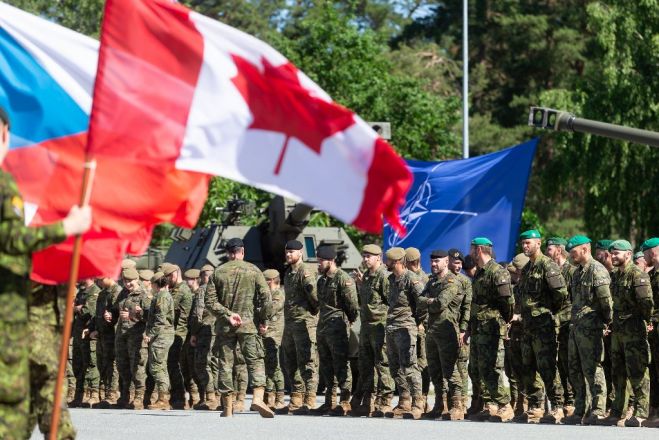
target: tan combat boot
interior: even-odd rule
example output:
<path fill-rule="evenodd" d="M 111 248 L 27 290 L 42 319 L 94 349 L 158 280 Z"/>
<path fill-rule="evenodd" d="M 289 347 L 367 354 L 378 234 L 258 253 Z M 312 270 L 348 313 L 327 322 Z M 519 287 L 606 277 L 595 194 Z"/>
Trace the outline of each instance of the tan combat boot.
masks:
<path fill-rule="evenodd" d="M 209 393 L 203 394 L 205 393 L 202 393 L 199 398 L 198 402 L 192 406 L 192 409 L 197 410 L 208 410 L 209 408 L 206 402 L 206 397 Z"/>
<path fill-rule="evenodd" d="M 274 410 L 280 410 L 286 407 L 285 400 L 285 392 L 283 391 L 278 391 L 275 394 Z"/>
<path fill-rule="evenodd" d="M 451 421 L 459 420 L 463 420 L 465 412 L 463 406 L 463 399 L 459 396 L 451 396 L 451 408 L 447 414 L 442 416 L 442 420 L 453 420 Z"/>
<path fill-rule="evenodd" d="M 99 390 L 99 401 L 105 400 L 105 389 L 102 387 L 100 387 Z"/>
<path fill-rule="evenodd" d="M 241 392 L 237 392 L 239 393 L 236 393 L 233 402 L 233 413 L 237 413 L 244 412 L 245 410 L 245 393 Z"/>
<path fill-rule="evenodd" d="M 351 411 L 352 407 L 350 402 L 351 394 L 350 390 L 342 390 L 340 400 L 338 405 L 337 405 L 329 411 L 329 416 L 345 416 Z"/>
<path fill-rule="evenodd" d="M 158 392 L 158 397 L 156 401 L 148 405 L 148 410 L 170 410 L 170 405 L 169 400 L 170 398 L 169 393 L 165 392 Z"/>
<path fill-rule="evenodd" d="M 257 411 L 261 417 L 266 418 L 274 418 L 274 413 L 265 403 L 263 399 L 265 390 L 264 387 L 255 387 L 253 390 L 253 395 L 252 402 L 250 406 L 250 411 Z"/>
<path fill-rule="evenodd" d="M 417 420 L 421 418 L 423 414 L 426 403 L 426 399 L 424 395 L 413 396 L 411 408 L 409 412 L 403 414 L 403 419 L 412 419 Z"/>
<path fill-rule="evenodd" d="M 67 386 L 67 393 L 66 400 L 68 407 L 74 401 L 75 397 L 75 387 L 69 386 Z"/>
<path fill-rule="evenodd" d="M 144 391 L 143 389 L 141 390 L 136 390 L 134 398 L 133 402 L 133 406 L 132 404 L 134 410 L 143 410 L 144 408 Z"/>
<path fill-rule="evenodd" d="M 79 405 L 79 407 L 85 408 L 89 408 L 91 407 L 89 404 L 89 400 L 91 396 L 91 389 L 87 388 L 84 388 L 83 391 L 82 399 Z"/>
<path fill-rule="evenodd" d="M 371 417 L 378 418 L 385 417 L 387 413 L 392 412 L 392 407 L 391 403 L 394 395 L 390 394 L 376 398 L 375 406 L 375 410 Z"/>
<path fill-rule="evenodd" d="M 540 419 L 540 423 L 545 424 L 559 424 L 565 415 L 562 407 L 554 407 L 549 413 L 545 415 Z"/>
<path fill-rule="evenodd" d="M 266 391 L 265 393 L 264 400 L 265 404 L 272 410 L 274 411 L 275 393 L 272 391 Z"/>
<path fill-rule="evenodd" d="M 411 397 L 408 395 L 399 396 L 399 398 L 397 406 L 393 408 L 390 412 L 385 412 L 385 417 L 392 418 L 403 418 L 403 414 L 411 413 L 412 404 L 411 403 Z"/>
<path fill-rule="evenodd" d="M 583 415 L 578 414 L 574 412 L 570 415 L 563 418 L 561 422 L 564 425 L 581 425 L 583 421 Z"/>
<path fill-rule="evenodd" d="M 513 421 L 516 423 L 524 423 L 535 424 L 539 423 L 540 419 L 543 417 L 544 413 L 543 409 L 536 407 L 529 407 L 527 410 L 518 416 L 513 416 Z"/>
<path fill-rule="evenodd" d="M 507 422 L 513 419 L 514 415 L 514 412 L 510 403 L 505 405 L 499 405 L 496 414 L 490 417 L 489 420 L 491 422 Z"/>
<path fill-rule="evenodd" d="M 233 417 L 233 407 L 234 409 L 233 395 L 231 394 L 227 394 L 223 393 L 221 396 L 222 405 L 223 409 L 221 415 L 221 417 Z"/>
<path fill-rule="evenodd" d="M 360 402 L 357 407 L 353 406 L 349 415 L 356 417 L 366 416 L 367 417 L 371 417 L 375 409 L 373 394 L 369 392 L 363 394 Z"/>
<path fill-rule="evenodd" d="M 324 403 L 320 406 L 309 411 L 310 415 L 321 416 L 326 415 L 337 406 L 337 394 L 335 389 L 328 389 L 325 394 L 325 399 Z"/>
<path fill-rule="evenodd" d="M 426 419 L 432 420 L 436 420 L 441 418 L 444 411 L 444 403 L 443 399 L 436 398 L 432 410 L 423 415 L 423 418 Z"/>
<path fill-rule="evenodd" d="M 468 418 L 470 420 L 480 422 L 488 421 L 492 416 L 496 415 L 498 410 L 498 406 L 492 403 L 488 403 L 481 412 L 474 414 Z"/>
<path fill-rule="evenodd" d="M 611 411 L 609 415 L 606 417 L 599 419 L 595 424 L 603 426 L 620 426 L 620 425 L 624 426 L 625 418 L 616 413 Z M 593 420 L 593 416 L 588 417 L 589 424 L 592 418 Z"/>
<path fill-rule="evenodd" d="M 87 403 L 88 404 L 90 408 L 95 408 L 100 402 L 100 397 L 99 390 L 97 389 L 90 389 L 89 395 Z"/>
<path fill-rule="evenodd" d="M 575 409 L 576 408 L 572 405 L 565 405 L 563 408 L 565 417 L 566 416 L 570 416 L 574 413 Z"/>
<path fill-rule="evenodd" d="M 523 396 L 519 395 L 515 403 L 515 406 L 514 413 L 517 418 L 526 412 L 528 408 L 526 404 L 525 403 L 525 399 Z"/>
<path fill-rule="evenodd" d="M 290 395 L 290 400 L 288 405 L 278 410 L 276 414 L 291 414 L 302 406 L 302 394 L 297 392 L 292 392 Z"/>
<path fill-rule="evenodd" d="M 191 390 L 190 395 L 189 408 L 185 408 L 187 409 L 192 408 L 200 402 L 201 398 L 200 393 L 196 389 L 192 391 Z"/>
<path fill-rule="evenodd" d="M 206 405 L 208 410 L 212 411 L 216 409 L 219 403 L 215 392 L 207 392 L 205 398 Z"/>
<path fill-rule="evenodd" d="M 292 413 L 295 415 L 308 415 L 316 406 L 316 393 L 305 393 L 303 405 L 297 410 Z"/>
<path fill-rule="evenodd" d="M 449 409 L 447 394 L 443 393 L 442 396 L 443 409 L 442 414 L 441 413 L 443 420 L 447 415 L 448 417 Z"/>

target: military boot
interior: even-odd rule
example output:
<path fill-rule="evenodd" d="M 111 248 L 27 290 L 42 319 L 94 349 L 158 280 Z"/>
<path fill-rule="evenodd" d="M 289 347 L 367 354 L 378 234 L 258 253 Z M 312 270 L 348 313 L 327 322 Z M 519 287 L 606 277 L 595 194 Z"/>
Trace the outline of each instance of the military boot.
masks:
<path fill-rule="evenodd" d="M 288 405 L 278 410 L 276 414 L 291 414 L 302 406 L 302 394 L 297 392 L 292 392 L 290 395 L 290 400 Z"/>
<path fill-rule="evenodd" d="M 143 389 L 135 391 L 135 394 L 133 402 L 133 409 L 138 410 L 143 410 L 144 408 L 144 391 Z"/>
<path fill-rule="evenodd" d="M 321 416 L 326 415 L 337 406 L 337 394 L 335 389 L 327 388 L 325 395 L 325 399 L 324 403 L 320 406 L 309 411 L 310 415 Z"/>
<path fill-rule="evenodd" d="M 237 413 L 244 412 L 245 410 L 245 393 L 241 392 L 237 392 L 239 393 L 236 393 L 233 402 L 233 413 Z"/>
<path fill-rule="evenodd" d="M 570 404 L 563 406 L 564 414 L 566 416 L 570 416 L 574 413 L 575 409 L 576 408 L 572 405 L 568 405 Z"/>
<path fill-rule="evenodd" d="M 70 403 L 74 401 L 75 397 L 75 388 L 71 386 L 67 386 L 67 394 L 66 399 L 67 405 L 71 406 L 70 405 Z"/>
<path fill-rule="evenodd" d="M 200 402 L 201 398 L 200 394 L 197 389 L 193 389 L 190 393 L 189 406 L 189 408 L 192 408 Z"/>
<path fill-rule="evenodd" d="M 150 410 L 170 410 L 170 405 L 169 401 L 170 397 L 169 392 L 159 391 L 157 400 L 146 407 Z"/>
<path fill-rule="evenodd" d="M 221 414 L 221 417 L 233 417 L 233 407 L 234 409 L 233 395 L 228 393 L 222 393 L 221 398 L 223 410 Z"/>
<path fill-rule="evenodd" d="M 329 411 L 329 416 L 346 416 L 352 409 L 350 401 L 351 396 L 351 392 L 348 390 L 342 390 L 341 393 L 339 404 L 337 405 Z"/>
<path fill-rule="evenodd" d="M 577 414 L 578 413 L 574 413 L 571 415 L 567 416 L 562 419 L 561 423 L 564 425 L 581 425 L 583 420 L 583 415 Z"/>
<path fill-rule="evenodd" d="M 625 418 L 621 416 L 613 411 L 612 410 L 608 416 L 596 421 L 596 425 L 607 426 L 624 426 Z M 591 420 L 591 417 L 587 418 Z"/>
<path fill-rule="evenodd" d="M 646 419 L 638 416 L 632 415 L 631 417 L 625 420 L 624 425 L 626 427 L 640 427 L 644 426 L 644 421 L 645 423 Z"/>
<path fill-rule="evenodd" d="M 274 411 L 275 393 L 272 391 L 266 391 L 265 393 L 264 400 L 265 404 L 272 410 Z"/>
<path fill-rule="evenodd" d="M 463 401 L 460 396 L 452 396 L 451 399 L 451 408 L 447 414 L 442 416 L 442 420 L 464 420 L 464 413 Z"/>
<path fill-rule="evenodd" d="M 476 398 L 472 398 L 471 404 L 469 408 L 467 410 L 467 414 L 470 420 L 471 420 L 471 416 L 477 414 L 481 413 L 483 410 L 483 402 L 481 397 L 480 396 Z"/>
<path fill-rule="evenodd" d="M 606 417 L 602 415 L 596 414 L 592 414 L 591 412 L 591 414 L 587 416 L 582 419 L 582 424 L 585 425 L 602 425 Z M 618 420 L 622 419 L 619 416 Z"/>
<path fill-rule="evenodd" d="M 89 402 L 90 394 L 91 390 L 88 388 L 84 388 L 83 391 L 81 402 L 80 401 L 79 407 L 84 408 L 88 408 L 91 406 L 87 403 Z"/>
<path fill-rule="evenodd" d="M 423 415 L 424 420 L 425 419 L 436 420 L 441 418 L 444 411 L 444 403 L 443 399 L 436 398 L 432 410 Z"/>
<path fill-rule="evenodd" d="M 490 417 L 489 420 L 491 422 L 507 422 L 513 419 L 514 415 L 514 412 L 510 403 L 505 405 L 499 405 L 496 414 Z"/>
<path fill-rule="evenodd" d="M 303 405 L 297 410 L 292 413 L 295 415 L 308 415 L 316 406 L 316 393 L 305 393 L 304 398 Z"/>
<path fill-rule="evenodd" d="M 90 408 L 95 408 L 100 402 L 100 398 L 99 389 L 90 389 L 89 395 L 87 403 L 88 404 Z"/>
<path fill-rule="evenodd" d="M 544 413 L 543 409 L 535 407 L 529 407 L 527 410 L 518 416 L 514 416 L 512 420 L 516 423 L 528 423 L 535 424 L 539 423 L 540 419 L 543 417 Z"/>
<path fill-rule="evenodd" d="M 441 414 L 443 419 L 448 416 L 449 411 L 449 407 L 448 403 L 447 394 L 442 393 L 442 399 L 443 409 Z"/>
<path fill-rule="evenodd" d="M 74 408 L 81 407 L 83 400 L 84 395 L 84 391 L 85 390 L 76 388 L 74 394 L 74 396 L 73 400 L 67 405 L 71 408 Z"/>
<path fill-rule="evenodd" d="M 283 391 L 277 391 L 275 394 L 274 410 L 280 410 L 286 407 L 285 400 L 285 392 Z"/>
<path fill-rule="evenodd" d="M 105 399 L 105 389 L 102 387 L 100 387 L 99 390 L 99 401 L 101 401 Z"/>
<path fill-rule="evenodd" d="M 656 408 L 650 407 L 649 415 L 647 419 L 643 422 L 642 426 L 645 427 L 659 427 L 659 413 Z"/>
<path fill-rule="evenodd" d="M 412 400 L 412 404 L 409 412 L 403 414 L 403 419 L 412 419 L 417 420 L 421 418 L 424 413 L 424 411 L 426 404 L 426 397 L 422 395 L 414 396 Z"/>
<path fill-rule="evenodd" d="M 375 418 L 380 418 L 385 417 L 387 413 L 391 412 L 393 408 L 391 404 L 393 397 L 393 395 L 389 394 L 376 398 L 375 406 L 375 410 L 371 416 Z"/>
<path fill-rule="evenodd" d="M 473 414 L 469 417 L 469 420 L 480 422 L 488 421 L 492 416 L 496 415 L 498 410 L 498 406 L 490 403 L 491 404 L 487 404 L 481 412 Z"/>
<path fill-rule="evenodd" d="M 385 413 L 385 417 L 390 418 L 403 418 L 403 414 L 411 413 L 412 404 L 411 401 L 411 397 L 408 395 L 403 395 L 399 396 L 398 405 L 390 411 Z"/>
<path fill-rule="evenodd" d="M 563 419 L 565 415 L 562 407 L 554 407 L 549 413 L 545 415 L 540 419 L 540 423 L 545 424 L 559 424 L 562 419 Z"/>
<path fill-rule="evenodd" d="M 206 392 L 205 401 L 205 403 L 207 407 L 207 409 L 212 411 L 217 409 L 218 403 L 219 403 L 215 392 Z"/>
<path fill-rule="evenodd" d="M 253 390 L 252 402 L 250 406 L 250 411 L 257 411 L 261 417 L 266 418 L 274 418 L 274 413 L 265 403 L 263 399 L 265 390 L 264 387 L 255 387 Z"/>
<path fill-rule="evenodd" d="M 349 416 L 358 417 L 365 416 L 370 417 L 375 410 L 374 400 L 372 393 L 368 392 L 363 394 L 358 406 L 352 406 Z"/>
<path fill-rule="evenodd" d="M 118 397 L 117 401 L 115 405 L 115 408 L 122 409 L 128 408 L 127 407 L 129 403 L 129 390 L 127 386 L 123 387 L 122 387 L 119 398 Z"/>
<path fill-rule="evenodd" d="M 515 403 L 515 406 L 514 413 L 516 417 L 520 416 L 526 412 L 528 408 L 528 407 L 525 403 L 525 399 L 523 396 L 519 395 Z"/>

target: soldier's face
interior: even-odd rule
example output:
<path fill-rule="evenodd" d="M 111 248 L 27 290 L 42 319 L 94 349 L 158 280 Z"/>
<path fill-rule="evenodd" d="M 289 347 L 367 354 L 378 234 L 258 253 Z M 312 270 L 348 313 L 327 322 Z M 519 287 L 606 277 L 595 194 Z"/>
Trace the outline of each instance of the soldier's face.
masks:
<path fill-rule="evenodd" d="M 200 276 L 202 284 L 206 284 L 208 283 L 210 278 L 211 272 L 207 271 L 202 271 Z"/>
<path fill-rule="evenodd" d="M 547 248 L 546 252 L 548 257 L 552 259 L 558 258 L 557 257 L 559 253 L 560 255 L 560 249 L 558 246 L 554 245 L 548 245 Z"/>
<path fill-rule="evenodd" d="M 186 283 L 191 290 L 197 290 L 198 286 L 198 282 L 196 278 L 186 278 Z"/>
<path fill-rule="evenodd" d="M 378 255 L 374 255 L 366 253 L 365 252 L 362 256 L 362 257 L 364 264 L 368 269 L 372 269 L 378 266 L 382 258 Z"/>
<path fill-rule="evenodd" d="M 607 251 L 602 249 L 597 249 L 595 253 L 595 256 L 596 260 L 605 265 L 610 262 L 612 262 L 612 258 L 610 252 Z"/>
<path fill-rule="evenodd" d="M 290 264 L 296 264 L 300 259 L 302 255 L 302 254 L 301 250 L 286 249 L 285 252 L 285 258 L 287 263 Z"/>
<path fill-rule="evenodd" d="M 149 280 L 143 280 L 142 283 L 145 288 L 145 289 L 150 290 L 151 288 L 151 281 Z"/>
<path fill-rule="evenodd" d="M 135 279 L 136 280 L 128 280 L 124 278 L 124 285 L 129 292 L 133 292 L 134 291 L 138 288 L 139 284 L 139 280 Z"/>
<path fill-rule="evenodd" d="M 570 256 L 573 261 L 578 264 L 585 263 L 587 259 L 585 254 L 590 252 L 590 248 L 586 245 L 581 245 L 573 248 L 569 251 Z"/>
<path fill-rule="evenodd" d="M 613 265 L 617 267 L 624 266 L 631 258 L 631 251 L 612 250 L 610 251 L 611 261 Z"/>
<path fill-rule="evenodd" d="M 644 251 L 644 257 L 648 266 L 655 266 L 659 265 L 659 246 Z"/>
<path fill-rule="evenodd" d="M 322 274 L 326 274 L 329 270 L 331 266 L 331 264 L 333 260 L 328 260 L 320 258 L 318 260 L 318 273 Z"/>
<path fill-rule="evenodd" d="M 646 262 L 644 257 L 641 257 L 634 260 L 634 264 L 638 266 L 644 271 L 648 266 Z"/>
<path fill-rule="evenodd" d="M 278 287 L 279 289 L 279 281 L 276 277 L 275 279 L 266 279 L 266 281 L 271 291 L 276 290 Z"/>
<path fill-rule="evenodd" d="M 526 239 L 521 241 L 521 245 L 523 252 L 525 256 L 530 257 L 536 254 L 540 247 L 540 239 Z"/>
<path fill-rule="evenodd" d="M 462 262 L 463 261 L 458 258 L 454 258 L 450 257 L 449 260 L 449 264 L 448 266 L 450 271 L 456 274 L 460 273 L 460 272 L 462 268 Z"/>
<path fill-rule="evenodd" d="M 448 257 L 444 257 L 446 258 L 435 258 L 431 259 L 431 269 L 433 274 L 438 274 L 444 271 L 448 266 Z"/>

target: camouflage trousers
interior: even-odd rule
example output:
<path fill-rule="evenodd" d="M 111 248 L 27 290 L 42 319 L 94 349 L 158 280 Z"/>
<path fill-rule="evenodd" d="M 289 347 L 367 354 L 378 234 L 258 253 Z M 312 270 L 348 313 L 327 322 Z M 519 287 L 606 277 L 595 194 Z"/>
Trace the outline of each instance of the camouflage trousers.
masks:
<path fill-rule="evenodd" d="M 529 402 L 541 402 L 544 395 L 544 387 L 540 376 L 536 373 L 533 380 L 533 385 L 530 390 L 525 387 L 522 379 L 524 375 L 522 348 L 522 342 L 523 334 L 520 326 L 513 331 L 511 328 L 509 339 L 504 340 L 505 352 L 505 372 L 510 384 L 511 401 L 517 402 L 517 400 L 527 398 Z"/>
<path fill-rule="evenodd" d="M 526 391 L 529 401 L 529 406 L 533 408 L 539 408 L 544 406 L 544 393 L 536 387 L 536 374 L 539 374 L 543 382 L 546 394 L 553 407 L 563 407 L 563 389 L 558 375 L 557 364 L 558 343 L 554 320 L 552 316 L 547 313 L 546 318 L 542 316 L 537 318 L 545 321 L 531 328 L 526 328 L 522 337 L 522 377 L 523 387 Z"/>
<path fill-rule="evenodd" d="M 412 328 L 386 328 L 386 338 L 387 352 L 389 363 L 390 373 L 394 380 L 400 396 L 411 396 L 416 397 L 422 395 L 422 384 L 421 373 L 417 363 L 417 351 L 416 347 L 417 337 L 417 327 Z"/>
<path fill-rule="evenodd" d="M 213 354 L 212 349 L 215 339 L 215 337 L 210 326 L 203 326 L 197 335 L 196 346 L 194 352 L 194 369 L 198 382 L 200 392 L 204 390 L 208 393 L 213 393 L 216 391 L 218 367 L 217 358 Z"/>
<path fill-rule="evenodd" d="M 73 338 L 69 338 L 68 354 L 67 365 L 66 369 L 65 378 L 67 382 L 67 389 L 72 390 L 76 389 L 76 381 L 75 376 L 73 372 Z"/>
<path fill-rule="evenodd" d="M 292 384 L 292 392 L 304 393 L 315 394 L 318 387 L 318 376 L 316 324 L 309 324 L 304 321 L 286 321 L 283 334 L 282 344 L 282 348 L 284 352 L 285 366 L 285 370 Z"/>
<path fill-rule="evenodd" d="M 245 360 L 249 379 L 253 387 L 265 387 L 266 383 L 266 379 L 264 359 L 265 355 L 261 338 L 256 333 L 238 333 L 233 331 L 216 335 L 214 350 L 217 354 L 219 367 L 218 380 L 218 391 L 224 394 L 232 394 L 237 391 L 234 385 L 234 376 L 233 378 L 236 346 L 240 345 L 240 350 Z"/>
<path fill-rule="evenodd" d="M 458 339 L 459 335 L 458 329 L 451 322 L 442 322 L 440 328 L 434 328 L 426 334 L 426 345 L 429 375 L 431 381 L 435 389 L 436 396 L 440 396 L 440 391 L 443 395 L 444 388 L 447 386 L 447 397 L 462 397 L 463 389 L 463 379 L 459 372 L 457 363 L 460 350 Z"/>
<path fill-rule="evenodd" d="M 468 371 L 469 355 L 470 349 L 468 344 L 463 343 L 459 350 L 457 364 L 457 368 L 461 378 L 462 378 L 462 394 L 464 399 L 468 395 L 469 385 L 469 376 Z"/>
<path fill-rule="evenodd" d="M 567 406 L 574 406 L 574 393 L 572 385 L 569 378 L 569 355 L 568 351 L 569 341 L 569 324 L 561 324 L 558 330 L 558 372 L 563 391 L 564 405 Z"/>
<path fill-rule="evenodd" d="M 375 393 L 379 396 L 392 396 L 395 390 L 395 383 L 390 373 L 385 340 L 385 327 L 383 323 L 366 323 L 362 322 L 361 327 L 359 341 L 359 370 L 362 386 L 362 391 L 366 393 Z"/>
<path fill-rule="evenodd" d="M 267 391 L 283 391 L 285 388 L 285 383 L 283 373 L 280 364 L 280 350 L 282 337 L 277 335 L 270 335 L 266 334 L 263 338 L 263 342 L 265 351 L 266 388 Z"/>
<path fill-rule="evenodd" d="M 504 336 L 506 329 L 506 325 L 500 320 L 492 318 L 486 321 L 479 321 L 476 334 L 472 336 L 472 343 L 475 347 L 471 354 L 471 362 L 475 363 L 478 369 L 478 373 L 483 387 L 482 395 L 484 403 L 494 403 L 500 405 L 505 405 L 510 403 L 510 394 L 504 383 L 504 365 L 505 361 Z"/>
<path fill-rule="evenodd" d="M 117 333 L 115 340 L 115 346 L 117 366 L 119 374 L 121 378 L 121 392 L 122 396 L 128 396 L 131 382 L 136 392 L 144 392 L 146 379 L 147 346 L 143 342 L 142 332 L 131 331 L 123 334 Z"/>
<path fill-rule="evenodd" d="M 234 391 L 238 393 L 246 393 L 248 386 L 249 378 L 248 371 L 245 358 L 242 353 L 240 346 L 240 344 L 236 344 L 234 352 L 233 380 Z M 219 358 L 218 360 L 218 375 L 219 373 Z"/>
<path fill-rule="evenodd" d="M 575 415 L 585 416 L 588 412 L 598 416 L 605 416 L 607 392 L 606 383 L 602 363 L 604 354 L 603 331 L 601 326 L 582 326 L 570 324 L 569 355 L 569 372 L 575 395 Z M 591 401 L 586 401 L 588 395 Z"/>
<path fill-rule="evenodd" d="M 0 439 L 17 439 L 29 438 L 31 433 L 28 421 L 30 408 L 29 385 L 29 351 L 27 342 L 31 338 L 27 322 L 8 322 L 0 320 L 0 343 L 2 348 L 0 352 Z"/>
<path fill-rule="evenodd" d="M 612 380 L 615 387 L 615 399 L 611 408 L 611 413 L 621 416 L 625 414 L 630 394 L 628 388 L 628 380 L 634 396 L 633 402 L 634 408 L 634 416 L 648 418 L 650 393 L 650 381 L 648 368 L 650 359 L 650 352 L 647 337 L 646 324 L 642 319 L 630 318 L 618 329 L 612 332 L 611 347 Z"/>
<path fill-rule="evenodd" d="M 194 364 L 195 353 L 196 347 L 192 347 L 190 344 L 190 334 L 188 334 L 183 346 L 182 353 L 181 368 L 183 377 L 185 390 L 190 393 L 198 393 L 198 379 L 195 371 Z"/>
<path fill-rule="evenodd" d="M 172 401 L 177 402 L 185 402 L 185 383 L 182 370 L 181 363 L 183 359 L 183 352 L 184 338 L 179 335 L 175 335 L 174 340 L 168 352 L 167 367 L 170 381 Z"/>
<path fill-rule="evenodd" d="M 160 393 L 168 393 L 170 390 L 170 381 L 167 366 L 168 355 L 171 347 L 174 341 L 174 334 L 164 335 L 158 335 L 149 341 L 148 350 L 148 365 L 149 371 L 155 383 L 156 390 Z"/>
<path fill-rule="evenodd" d="M 476 346 L 474 342 L 476 338 L 476 334 L 471 334 L 468 345 L 469 349 L 469 354 L 468 373 L 471 383 L 472 388 L 471 397 L 472 404 L 483 398 L 483 388 L 481 380 L 479 375 L 477 362 L 476 364 L 475 360 L 477 355 L 476 352 Z"/>
<path fill-rule="evenodd" d="M 425 325 L 420 325 L 418 328 L 417 341 L 416 345 L 417 349 L 417 363 L 421 373 L 422 383 L 422 393 L 427 396 L 430 384 L 430 376 L 428 366 L 428 362 L 426 345 L 427 335 Z"/>
<path fill-rule="evenodd" d="M 349 328 L 347 322 L 340 318 L 333 318 L 318 327 L 317 340 L 320 372 L 329 388 L 335 382 L 341 391 L 351 392 L 352 388 L 352 376 L 348 357 L 349 353 Z"/>
<path fill-rule="evenodd" d="M 115 358 L 115 333 L 99 334 L 96 344 L 96 363 L 98 368 L 99 374 L 100 385 L 104 390 L 107 393 L 111 391 L 118 391 L 119 387 L 118 386 L 119 375 Z"/>
<path fill-rule="evenodd" d="M 654 323 L 654 328 L 648 335 L 648 339 L 650 346 L 651 353 L 650 374 L 652 380 L 651 383 L 652 388 L 650 394 L 651 397 L 650 406 L 654 408 L 659 408 L 659 324 Z M 659 307 L 659 304 L 655 304 L 655 307 Z"/>

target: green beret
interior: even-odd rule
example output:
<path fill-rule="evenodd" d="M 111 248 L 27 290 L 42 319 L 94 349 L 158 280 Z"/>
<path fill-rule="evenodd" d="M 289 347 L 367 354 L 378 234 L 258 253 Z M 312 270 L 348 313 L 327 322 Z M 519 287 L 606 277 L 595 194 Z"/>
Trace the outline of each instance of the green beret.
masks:
<path fill-rule="evenodd" d="M 212 265 L 208 264 L 204 265 L 203 265 L 201 269 L 201 272 L 209 271 L 212 272 L 214 271 L 214 267 Z"/>
<path fill-rule="evenodd" d="M 128 269 L 123 269 L 121 274 L 123 279 L 131 281 L 139 278 L 139 274 L 137 270 L 134 268 L 126 268 Z"/>
<path fill-rule="evenodd" d="M 394 247 L 387 250 L 386 255 L 387 260 L 395 261 L 402 260 L 405 256 L 405 251 L 403 248 L 399 247 Z"/>
<path fill-rule="evenodd" d="M 634 260 L 641 258 L 644 258 L 644 254 L 643 251 L 639 251 L 635 253 L 633 257 Z"/>
<path fill-rule="evenodd" d="M 629 241 L 625 240 L 614 240 L 610 245 L 608 249 L 609 251 L 613 250 L 626 251 L 631 251 L 633 250 L 632 246 Z"/>
<path fill-rule="evenodd" d="M 152 280 L 151 278 L 152 283 L 154 283 L 161 279 L 164 275 L 160 270 L 153 275 Z"/>
<path fill-rule="evenodd" d="M 200 270 L 198 269 L 188 269 L 188 270 L 184 272 L 184 277 L 188 279 L 195 279 L 199 277 L 200 275 Z"/>
<path fill-rule="evenodd" d="M 567 244 L 567 240 L 561 237 L 551 237 L 546 241 L 547 246 L 551 245 L 566 246 Z"/>
<path fill-rule="evenodd" d="M 380 255 L 382 254 L 382 250 L 379 245 L 373 244 L 368 244 L 363 247 L 362 253 L 365 253 L 373 255 Z"/>
<path fill-rule="evenodd" d="M 540 239 L 541 235 L 539 231 L 535 229 L 531 229 L 533 230 L 528 230 L 520 234 L 519 239 L 519 240 L 534 239 Z"/>
<path fill-rule="evenodd" d="M 179 268 L 177 265 L 170 263 L 163 263 L 162 267 L 162 271 L 165 276 L 167 276 L 179 270 Z"/>
<path fill-rule="evenodd" d="M 586 236 L 582 235 L 575 235 L 569 239 L 566 246 L 566 250 L 570 251 L 572 249 L 577 246 L 583 245 L 584 244 L 591 243 L 591 239 Z"/>
<path fill-rule="evenodd" d="M 596 249 L 609 250 L 610 245 L 613 243 L 613 240 L 607 239 L 603 239 L 596 242 Z"/>
<path fill-rule="evenodd" d="M 122 269 L 135 268 L 136 266 L 136 261 L 129 259 L 123 259 L 121 263 L 121 267 Z"/>
<path fill-rule="evenodd" d="M 641 248 L 642 251 L 648 250 L 653 248 L 659 246 L 659 237 L 654 237 L 648 239 L 642 243 Z"/>
<path fill-rule="evenodd" d="M 280 277 L 280 273 L 277 270 L 273 269 L 267 269 L 263 271 L 263 274 L 266 280 L 270 280 L 275 279 Z"/>
<path fill-rule="evenodd" d="M 471 245 L 478 246 L 488 246 L 492 247 L 493 245 L 492 241 L 489 239 L 485 237 L 476 237 L 471 241 Z"/>
<path fill-rule="evenodd" d="M 421 255 L 419 249 L 418 249 L 414 247 L 407 247 L 409 248 L 405 249 L 405 253 L 406 261 L 415 261 L 420 260 Z"/>
<path fill-rule="evenodd" d="M 144 281 L 149 281 L 153 278 L 154 272 L 150 270 L 147 269 L 143 269 L 143 270 L 138 271 L 139 275 L 139 278 Z"/>

